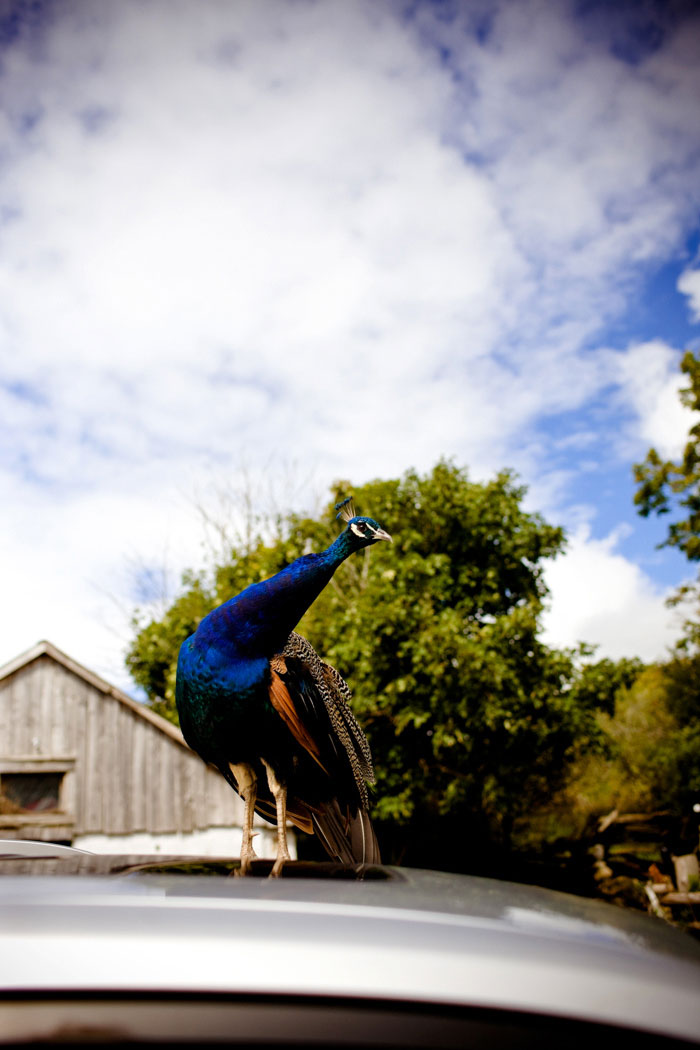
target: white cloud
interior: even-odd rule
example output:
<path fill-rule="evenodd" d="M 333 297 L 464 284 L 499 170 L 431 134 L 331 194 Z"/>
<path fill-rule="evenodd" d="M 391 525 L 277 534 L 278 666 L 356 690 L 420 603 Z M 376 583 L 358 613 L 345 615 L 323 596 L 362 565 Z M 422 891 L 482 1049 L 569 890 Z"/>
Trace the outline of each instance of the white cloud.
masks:
<path fill-rule="evenodd" d="M 659 590 L 640 568 L 616 550 L 621 537 L 619 532 L 613 532 L 601 540 L 592 539 L 589 526 L 583 524 L 570 539 L 567 552 L 548 565 L 545 578 L 551 593 L 550 607 L 545 616 L 543 637 L 547 644 L 556 647 L 572 646 L 581 641 L 597 646 L 596 656 L 609 658 L 636 657 L 648 662 L 667 659 L 669 650 L 679 633 L 678 617 L 663 604 L 670 591 Z"/>
<path fill-rule="evenodd" d="M 579 465 L 551 461 L 537 429 L 547 417 L 578 412 L 614 387 L 618 398 L 598 419 L 577 422 L 557 452 L 583 445 L 594 458 L 591 435 L 602 430 L 619 457 L 646 444 L 676 448 L 680 429 L 671 349 L 650 341 L 626 352 L 589 349 L 635 287 L 639 260 L 665 260 L 698 205 L 697 141 L 690 132 L 700 81 L 688 41 L 698 37 L 691 23 L 638 64 L 624 63 L 583 32 L 568 6 L 531 2 L 457 8 L 458 24 L 447 25 L 428 4 L 409 17 L 394 4 L 300 3 L 172 4 L 163 0 L 94 5 L 81 0 L 59 6 L 39 39 L 6 47 L 0 77 L 5 163 L 0 198 L 0 333 L 6 354 L 0 388 L 0 479 L 11 515 L 3 527 L 12 566 L 2 660 L 35 628 L 84 659 L 112 643 L 98 640 L 91 587 L 104 581 L 128 603 L 119 568 L 132 550 L 154 563 L 167 547 L 176 569 L 197 557 L 196 530 L 178 502 L 202 470 L 233 474 L 244 457 L 258 470 L 284 453 L 307 465 L 317 478 L 390 476 L 452 454 L 479 478 L 512 463 L 551 507 L 562 501 Z M 482 44 L 465 28 L 481 14 L 492 21 Z"/>
<path fill-rule="evenodd" d="M 684 271 L 678 281 L 678 287 L 679 291 L 688 297 L 690 310 L 695 321 L 700 321 L 700 269 L 689 268 Z"/>
<path fill-rule="evenodd" d="M 632 442 L 645 447 L 654 446 L 663 457 L 677 458 L 682 451 L 690 429 L 696 421 L 696 415 L 682 405 L 678 393 L 685 380 L 679 370 L 680 354 L 661 340 L 654 340 L 630 347 L 619 359 L 621 391 L 634 413 L 630 435 Z"/>
<path fill-rule="evenodd" d="M 544 254 L 552 280 L 574 274 L 596 284 L 600 279 L 616 283 L 615 260 L 645 258 L 675 243 L 682 206 L 669 192 L 687 180 L 694 162 L 688 151 L 687 117 L 692 112 L 700 81 L 697 65 L 688 55 L 698 37 L 698 22 L 687 24 L 666 39 L 665 46 L 634 67 L 621 61 L 584 36 L 568 5 L 506 4 L 499 11 L 492 34 L 481 49 L 466 48 L 463 68 L 478 86 L 481 104 L 466 111 L 464 139 L 474 141 L 490 163 L 510 223 L 519 242 L 540 259 Z M 685 200 L 691 210 L 697 206 L 697 191 Z"/>

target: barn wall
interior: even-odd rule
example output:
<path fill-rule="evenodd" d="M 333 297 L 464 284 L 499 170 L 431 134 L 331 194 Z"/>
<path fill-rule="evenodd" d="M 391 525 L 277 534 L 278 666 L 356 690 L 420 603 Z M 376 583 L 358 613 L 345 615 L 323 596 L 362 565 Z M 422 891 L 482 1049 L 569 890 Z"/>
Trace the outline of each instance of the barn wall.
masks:
<path fill-rule="evenodd" d="M 171 728 L 158 725 L 118 697 L 104 691 L 45 654 L 0 681 L 0 760 L 60 761 L 66 765 L 60 808 L 74 818 L 73 835 L 128 836 L 136 834 L 181 836 L 214 826 L 226 828 L 242 824 L 243 804 L 222 777 L 171 734 Z"/>
<path fill-rule="evenodd" d="M 189 834 L 164 834 L 156 835 L 144 832 L 121 836 L 90 834 L 78 836 L 72 842 L 73 846 L 91 853 L 112 853 L 138 855 L 157 854 L 175 856 L 240 857 L 242 838 L 242 827 L 229 827 L 212 827 L 195 831 Z M 255 852 L 258 857 L 266 859 L 275 859 L 277 850 L 277 837 L 275 828 L 265 824 L 255 836 Z M 294 835 L 289 835 L 289 847 L 292 858 L 296 858 L 296 847 Z"/>

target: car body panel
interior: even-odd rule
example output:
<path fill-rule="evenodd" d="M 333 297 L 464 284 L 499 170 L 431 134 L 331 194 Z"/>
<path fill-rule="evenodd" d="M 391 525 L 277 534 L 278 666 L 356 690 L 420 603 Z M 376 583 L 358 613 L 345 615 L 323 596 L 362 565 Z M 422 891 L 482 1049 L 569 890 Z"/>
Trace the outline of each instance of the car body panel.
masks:
<path fill-rule="evenodd" d="M 7 994 L 114 993 L 202 994 L 344 999 L 503 1010 L 613 1025 L 695 1041 L 700 1031 L 700 945 L 659 920 L 594 901 L 496 880 L 388 867 L 343 871 L 331 865 L 290 865 L 285 878 L 235 877 L 220 872 L 235 869 L 230 862 L 203 864 L 193 876 L 191 859 L 113 858 L 110 875 L 12 874 L 13 860 L 0 861 L 0 988 Z M 89 870 L 92 862 L 86 854 L 67 859 L 81 871 Z M 61 866 L 66 857 L 39 862 Z"/>

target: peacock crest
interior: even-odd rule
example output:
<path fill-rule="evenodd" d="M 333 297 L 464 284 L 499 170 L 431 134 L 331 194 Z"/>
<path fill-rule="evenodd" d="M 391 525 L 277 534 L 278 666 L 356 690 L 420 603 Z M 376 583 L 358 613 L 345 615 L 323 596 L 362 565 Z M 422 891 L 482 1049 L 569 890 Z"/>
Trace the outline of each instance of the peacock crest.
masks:
<path fill-rule="evenodd" d="M 352 497 L 347 497 L 347 498 L 336 504 L 334 509 L 338 512 L 336 515 L 337 520 L 349 523 L 356 515 L 353 499 Z"/>

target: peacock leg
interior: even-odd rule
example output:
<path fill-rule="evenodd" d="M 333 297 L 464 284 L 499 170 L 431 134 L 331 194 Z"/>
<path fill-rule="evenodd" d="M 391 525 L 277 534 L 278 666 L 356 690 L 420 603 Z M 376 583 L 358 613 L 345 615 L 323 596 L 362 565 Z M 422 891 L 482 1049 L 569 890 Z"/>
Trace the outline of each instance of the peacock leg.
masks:
<path fill-rule="evenodd" d="M 287 790 L 286 786 L 280 783 L 273 769 L 263 758 L 262 761 L 266 769 L 268 784 L 275 800 L 277 823 L 277 856 L 269 877 L 279 877 L 285 862 L 291 860 L 288 848 L 286 828 L 286 808 Z"/>
<path fill-rule="evenodd" d="M 236 780 L 239 793 L 243 799 L 245 804 L 242 842 L 241 846 L 239 875 L 244 876 L 249 873 L 252 860 L 256 858 L 252 843 L 253 833 L 254 808 L 257 796 L 257 777 L 252 766 L 244 763 L 240 764 L 230 764 L 230 768 Z"/>

